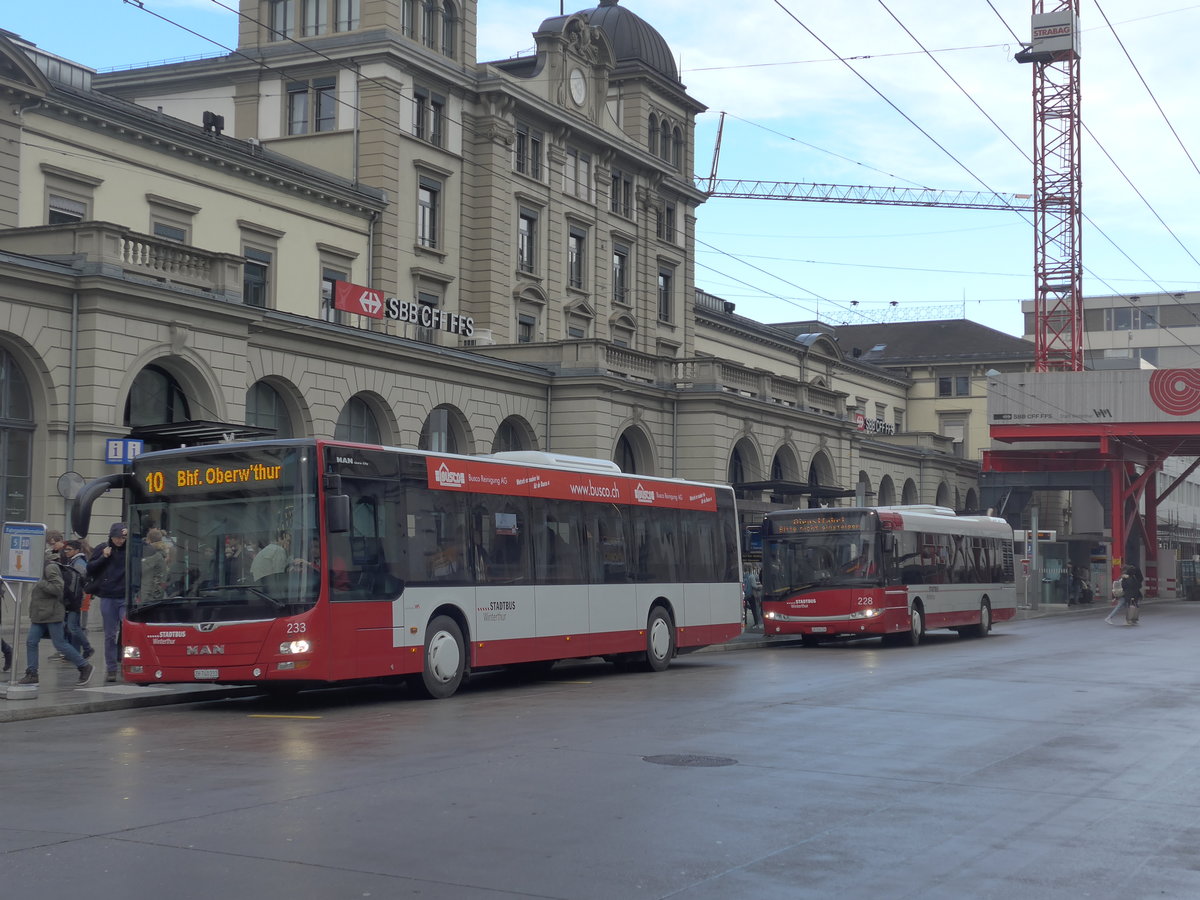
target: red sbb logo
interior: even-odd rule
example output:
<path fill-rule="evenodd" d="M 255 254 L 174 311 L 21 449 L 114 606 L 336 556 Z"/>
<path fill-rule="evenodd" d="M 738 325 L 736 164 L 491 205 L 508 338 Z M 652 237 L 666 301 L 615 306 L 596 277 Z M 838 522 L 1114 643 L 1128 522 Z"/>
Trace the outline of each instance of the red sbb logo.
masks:
<path fill-rule="evenodd" d="M 1158 408 L 1169 415 L 1180 416 L 1192 415 L 1200 410 L 1200 369 L 1167 369 L 1154 371 L 1151 375 L 1149 385 L 1150 398 Z"/>

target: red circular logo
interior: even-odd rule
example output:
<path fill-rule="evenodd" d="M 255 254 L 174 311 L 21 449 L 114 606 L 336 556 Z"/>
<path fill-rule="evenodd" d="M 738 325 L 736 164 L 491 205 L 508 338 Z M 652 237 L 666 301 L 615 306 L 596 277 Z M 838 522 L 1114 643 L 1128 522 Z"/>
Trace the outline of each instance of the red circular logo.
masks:
<path fill-rule="evenodd" d="M 1191 415 L 1200 410 L 1200 369 L 1171 369 L 1169 370 L 1156 370 L 1151 374 L 1149 386 L 1150 397 L 1157 407 L 1170 415 L 1181 416 Z"/>

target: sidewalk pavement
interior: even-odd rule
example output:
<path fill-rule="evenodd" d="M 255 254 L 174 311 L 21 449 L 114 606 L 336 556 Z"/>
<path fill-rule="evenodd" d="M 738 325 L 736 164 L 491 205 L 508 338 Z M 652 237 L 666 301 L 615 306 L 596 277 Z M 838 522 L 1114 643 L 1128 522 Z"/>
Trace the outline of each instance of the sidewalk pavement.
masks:
<path fill-rule="evenodd" d="M 135 685 L 122 682 L 106 683 L 100 641 L 93 641 L 98 652 L 92 659 L 96 669 L 88 686 L 77 687 L 78 671 L 74 666 L 48 657 L 55 652 L 48 642 L 43 642 L 36 695 L 31 697 L 12 686 L 22 673 L 6 673 L 0 677 L 0 723 L 56 716 L 204 701 L 261 694 L 258 688 L 215 685 Z M 703 652 L 713 652 L 799 645 L 800 639 L 794 636 L 772 636 L 748 629 L 740 636 L 724 644 L 704 648 Z M 1106 614 L 1111 607 L 1104 602 L 1086 605 L 1043 604 L 1037 609 L 1017 609 L 1017 620 L 1069 615 Z M 1146 600 L 1145 605 L 1172 601 L 1168 600 Z M 24 659 L 24 647 L 22 643 L 19 656 Z"/>

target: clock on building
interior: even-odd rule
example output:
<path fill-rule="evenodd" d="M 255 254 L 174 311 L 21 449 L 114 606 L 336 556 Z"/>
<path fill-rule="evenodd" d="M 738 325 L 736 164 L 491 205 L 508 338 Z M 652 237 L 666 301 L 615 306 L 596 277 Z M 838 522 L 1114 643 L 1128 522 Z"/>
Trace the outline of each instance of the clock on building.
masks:
<path fill-rule="evenodd" d="M 577 105 L 582 105 L 586 99 L 587 91 L 587 85 L 585 76 L 582 70 L 578 68 L 573 68 L 570 73 L 569 80 L 571 97 Z"/>

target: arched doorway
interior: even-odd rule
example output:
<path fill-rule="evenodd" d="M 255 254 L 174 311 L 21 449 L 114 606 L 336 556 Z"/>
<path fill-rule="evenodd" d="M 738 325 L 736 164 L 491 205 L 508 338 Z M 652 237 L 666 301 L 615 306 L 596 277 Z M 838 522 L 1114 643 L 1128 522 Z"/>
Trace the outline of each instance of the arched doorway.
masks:
<path fill-rule="evenodd" d="M 31 392 L 24 374 L 12 355 L 0 346 L 0 460 L 4 463 L 0 468 L 0 495 L 3 499 L 5 521 L 28 521 L 31 517 L 30 503 L 33 455 L 32 450 L 35 425 Z"/>
<path fill-rule="evenodd" d="M 517 416 L 509 416 L 500 423 L 493 440 L 491 452 L 495 453 L 520 451 L 537 449 L 532 429 L 525 420 Z"/>
<path fill-rule="evenodd" d="M 619 437 L 614 448 L 613 461 L 620 467 L 621 471 L 630 474 L 655 475 L 654 458 L 652 448 L 644 433 L 638 427 L 628 427 Z"/>
<path fill-rule="evenodd" d="M 426 451 L 460 454 L 467 454 L 471 452 L 470 441 L 466 430 L 464 416 L 455 408 L 448 405 L 440 405 L 432 410 L 423 425 L 418 444 L 419 448 Z"/>
<path fill-rule="evenodd" d="M 890 475 L 884 475 L 879 484 L 878 501 L 878 506 L 892 506 L 896 505 L 896 492 L 895 485 Z"/>
<path fill-rule="evenodd" d="M 915 505 L 920 502 L 918 492 L 914 481 L 910 478 L 905 480 L 902 495 L 902 505 Z"/>
<path fill-rule="evenodd" d="M 335 425 L 334 438 L 342 441 L 370 444 L 382 444 L 381 432 L 378 420 L 369 403 L 363 398 L 356 395 L 349 400 L 343 408 Z"/>
<path fill-rule="evenodd" d="M 259 380 L 247 391 L 246 402 L 246 425 L 272 430 L 275 438 L 287 439 L 297 436 L 297 431 L 287 404 L 281 393 L 266 380 Z"/>

